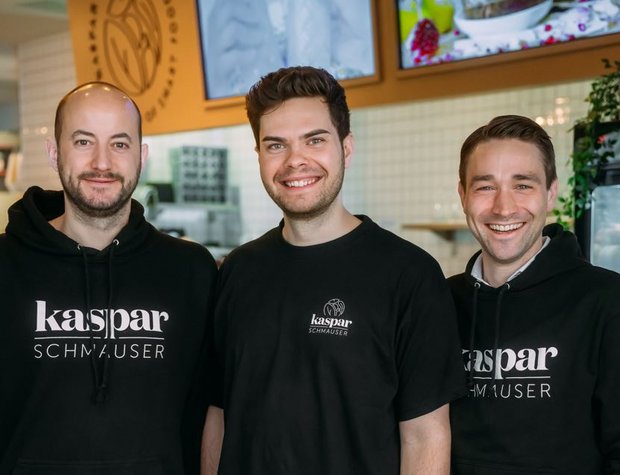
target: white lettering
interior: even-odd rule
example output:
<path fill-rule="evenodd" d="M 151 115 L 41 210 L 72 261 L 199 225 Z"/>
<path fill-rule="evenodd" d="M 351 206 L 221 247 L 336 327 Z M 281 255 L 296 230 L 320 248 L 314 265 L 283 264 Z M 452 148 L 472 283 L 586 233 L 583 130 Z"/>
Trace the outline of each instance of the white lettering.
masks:
<path fill-rule="evenodd" d="M 128 310 L 120 308 L 116 309 L 91 309 L 89 314 L 85 314 L 81 309 L 60 309 L 48 310 L 46 300 L 36 300 L 36 332 L 89 332 L 89 321 L 94 333 L 105 331 L 106 338 L 112 340 L 117 339 L 118 334 L 129 330 L 133 331 L 162 332 L 162 323 L 170 319 L 168 312 L 155 310 L 138 309 Z M 324 321 L 317 324 L 324 326 L 348 326 L 351 322 L 346 320 L 318 318 Z"/>
<path fill-rule="evenodd" d="M 469 351 L 471 350 L 462 349 L 465 370 L 469 372 L 473 363 L 475 373 L 492 373 L 496 380 L 505 380 L 504 373 L 513 371 L 524 372 L 524 371 L 533 372 L 549 371 L 548 362 L 550 358 L 554 358 L 560 353 L 556 347 L 541 348 L 525 348 L 517 350 L 506 348 L 497 350 L 497 354 L 493 357 L 494 350 L 490 349 Z"/>
<path fill-rule="evenodd" d="M 136 343 L 132 344 L 111 342 L 111 344 L 95 345 L 94 350 L 99 358 L 109 358 L 122 359 L 128 357 L 134 359 L 140 358 L 145 359 L 163 359 L 165 347 L 163 344 L 141 343 Z M 89 343 L 61 342 L 63 343 L 36 343 L 33 348 L 35 359 L 49 358 L 52 359 L 77 359 L 90 357 L 93 350 Z"/>
<path fill-rule="evenodd" d="M 315 314 L 312 314 L 311 321 L 311 326 L 320 326 L 332 328 L 335 327 L 346 329 L 353 323 L 351 320 L 341 319 L 335 318 L 319 317 Z"/>
<path fill-rule="evenodd" d="M 547 383 L 530 383 L 526 384 L 520 383 L 502 382 L 497 384 L 476 383 L 469 391 L 470 397 L 479 398 L 524 399 L 522 398 L 533 399 L 538 399 L 551 398 L 551 385 Z"/>

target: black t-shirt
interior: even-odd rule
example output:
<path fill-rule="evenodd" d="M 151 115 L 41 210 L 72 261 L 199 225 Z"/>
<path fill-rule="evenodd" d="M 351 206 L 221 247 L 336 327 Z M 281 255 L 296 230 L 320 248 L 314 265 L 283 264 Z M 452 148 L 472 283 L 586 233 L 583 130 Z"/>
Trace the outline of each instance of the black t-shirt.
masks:
<path fill-rule="evenodd" d="M 379 227 L 365 216 L 357 229 L 332 242 L 300 248 L 284 242 L 279 227 L 232 253 L 221 268 L 219 297 L 215 317 L 215 340 L 223 377 L 221 406 L 225 409 L 225 437 L 220 466 L 222 474 L 398 474 L 400 461 L 398 423 L 428 413 L 466 392 L 452 300 L 439 266 L 425 251 Z"/>

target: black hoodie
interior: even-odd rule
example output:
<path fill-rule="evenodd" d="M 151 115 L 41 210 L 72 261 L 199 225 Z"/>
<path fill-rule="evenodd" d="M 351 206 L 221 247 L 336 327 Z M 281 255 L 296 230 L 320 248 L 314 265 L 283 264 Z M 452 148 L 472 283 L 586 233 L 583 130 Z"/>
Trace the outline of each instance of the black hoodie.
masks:
<path fill-rule="evenodd" d="M 206 389 L 202 372 L 206 328 L 216 270 L 214 260 L 205 248 L 160 233 L 144 220 L 142 207 L 132 200 L 129 220 L 111 245 L 101 251 L 81 246 L 47 223 L 64 212 L 63 193 L 32 188 L 10 208 L 6 234 L 0 236 L 0 291 L 2 306 L 0 318 L 0 474 L 177 474 L 198 472 L 200 435 L 204 417 Z"/>
<path fill-rule="evenodd" d="M 450 278 L 449 282 L 457 307 L 465 368 L 469 375 L 470 394 L 450 405 L 453 440 L 453 474 L 579 474 L 620 473 L 620 275 L 592 266 L 581 258 L 579 247 L 574 235 L 554 224 L 546 227 L 544 233 L 552 239 L 525 271 L 499 288 L 492 288 L 474 279 L 470 272 L 479 253 L 470 260 L 465 273 Z"/>

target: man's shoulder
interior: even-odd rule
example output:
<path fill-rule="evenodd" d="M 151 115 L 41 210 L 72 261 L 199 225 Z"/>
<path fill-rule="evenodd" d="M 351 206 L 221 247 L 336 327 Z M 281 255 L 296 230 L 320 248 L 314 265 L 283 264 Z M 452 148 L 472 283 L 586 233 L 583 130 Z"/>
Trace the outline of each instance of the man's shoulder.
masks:
<path fill-rule="evenodd" d="M 237 247 L 231 252 L 227 258 L 238 259 L 242 259 L 254 256 L 266 256 L 277 249 L 277 243 L 282 242 L 280 231 L 280 229 L 276 227 L 266 232 L 259 237 L 246 242 Z"/>
<path fill-rule="evenodd" d="M 155 231 L 152 238 L 161 252 L 165 252 L 165 257 L 169 259 L 173 259 L 181 262 L 185 262 L 214 263 L 214 259 L 212 255 L 206 247 L 196 242 L 180 238 L 174 237 L 159 231 Z"/>
<path fill-rule="evenodd" d="M 598 291 L 604 293 L 610 293 L 618 297 L 618 301 L 620 301 L 620 274 L 609 269 L 593 265 L 587 264 L 581 268 L 575 270 L 576 278 L 583 283 L 583 289 L 591 289 L 591 291 Z"/>
<path fill-rule="evenodd" d="M 370 239 L 369 241 L 375 248 L 380 249 L 385 259 L 391 259 L 395 262 L 401 262 L 405 265 L 410 266 L 413 262 L 417 265 L 425 265 L 435 267 L 439 266 L 438 262 L 431 254 L 421 247 L 389 230 L 378 225 L 374 225 L 369 234 Z"/>

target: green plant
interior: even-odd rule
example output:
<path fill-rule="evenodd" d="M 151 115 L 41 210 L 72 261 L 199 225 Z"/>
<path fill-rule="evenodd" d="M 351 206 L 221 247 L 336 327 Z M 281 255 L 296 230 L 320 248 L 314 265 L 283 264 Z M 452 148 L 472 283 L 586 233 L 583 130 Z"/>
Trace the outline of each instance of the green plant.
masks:
<path fill-rule="evenodd" d="M 573 172 L 568 181 L 568 191 L 558 199 L 558 207 L 552 211 L 558 222 L 566 228 L 590 206 L 593 182 L 601 168 L 613 155 L 613 145 L 599 137 L 600 124 L 620 120 L 620 61 L 611 61 L 603 59 L 605 69 L 611 69 L 609 73 L 601 75 L 592 82 L 590 93 L 585 100 L 590 104 L 586 117 L 578 120 L 570 132 L 578 131 L 578 138 L 575 143 L 574 149 L 569 159 Z"/>

